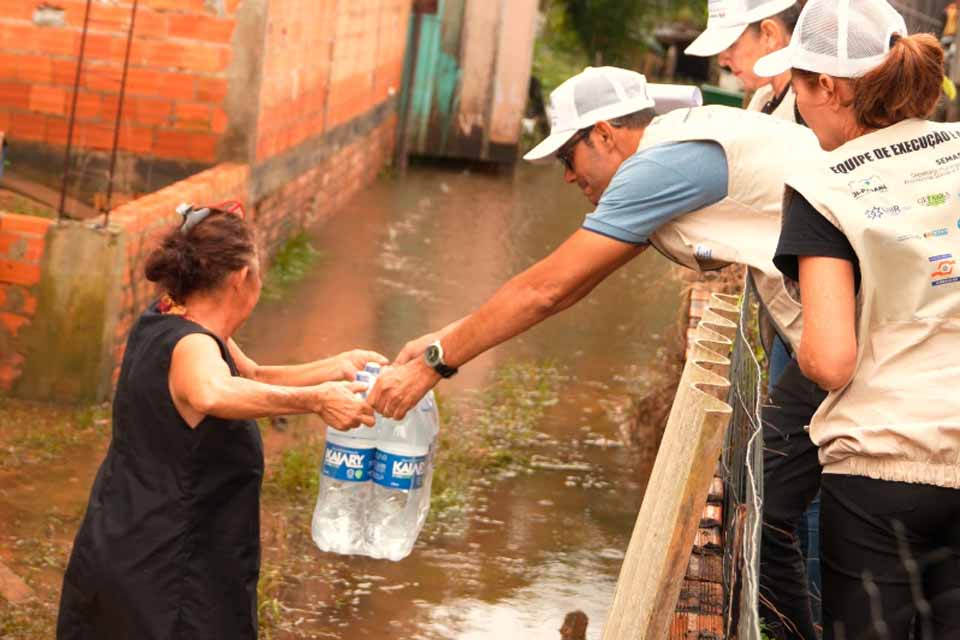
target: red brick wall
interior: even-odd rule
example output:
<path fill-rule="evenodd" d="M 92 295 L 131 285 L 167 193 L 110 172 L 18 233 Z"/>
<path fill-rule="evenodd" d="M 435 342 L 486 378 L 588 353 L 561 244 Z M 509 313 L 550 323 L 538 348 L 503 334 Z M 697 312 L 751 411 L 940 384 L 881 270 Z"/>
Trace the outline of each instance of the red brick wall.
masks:
<path fill-rule="evenodd" d="M 228 200 L 240 200 L 249 212 L 248 191 L 249 167 L 245 165 L 222 164 L 115 209 L 111 214 L 111 222 L 122 227 L 126 231 L 127 253 L 127 266 L 122 287 L 121 313 L 117 324 L 115 348 L 117 368 L 121 362 L 126 339 L 130 329 L 143 310 L 156 295 L 155 286 L 144 277 L 143 270 L 146 258 L 155 246 L 159 237 L 180 219 L 175 210 L 180 203 L 213 204 Z"/>
<path fill-rule="evenodd" d="M 222 164 L 115 209 L 111 212 L 111 222 L 123 228 L 126 236 L 127 261 L 122 288 L 121 310 L 115 332 L 115 378 L 118 373 L 127 336 L 137 317 L 157 293 L 153 284 L 144 278 L 143 269 L 146 258 L 163 232 L 179 221 L 175 209 L 180 202 L 213 203 L 233 199 L 243 202 L 269 252 L 274 250 L 290 235 L 342 209 L 357 192 L 372 181 L 391 156 L 397 116 L 390 116 L 366 134 L 358 136 L 318 165 L 261 200 L 255 210 L 249 200 L 250 169 L 248 165 Z M 17 333 L 31 318 L 36 309 L 45 234 L 52 221 L 28 216 L 0 213 L 0 390 L 8 390 L 19 375 L 25 355 L 17 342 Z"/>
<path fill-rule="evenodd" d="M 37 306 L 37 288 L 41 273 L 40 263 L 45 247 L 45 234 L 52 221 L 34 217 L 0 212 L 0 389 L 8 389 L 19 375 L 24 359 L 24 351 L 17 337 L 22 328 L 31 321 Z"/>
<path fill-rule="evenodd" d="M 400 88 L 411 0 L 273 0 L 270 4 L 267 26 L 263 80 L 261 89 L 256 158 L 260 162 L 368 112 Z"/>
<path fill-rule="evenodd" d="M 138 10 L 120 141 L 121 150 L 164 158 L 210 163 L 216 159 L 218 143 L 228 124 L 222 103 L 227 92 L 227 71 L 232 55 L 230 44 L 240 0 L 225 0 L 223 17 L 207 9 L 204 0 L 141 0 Z M 0 0 L 0 130 L 5 130 L 11 140 L 37 142 L 60 146 L 65 145 L 86 1 L 82 0 L 58 0 L 49 4 L 40 0 Z M 84 149 L 109 150 L 112 146 L 122 67 L 132 0 L 114 0 L 109 3 L 93 1 L 78 102 L 74 143 Z M 40 26 L 34 23 L 35 10 L 46 3 L 63 9 L 64 26 Z"/>
<path fill-rule="evenodd" d="M 340 210 L 361 189 L 374 180 L 384 165 L 389 162 L 392 154 L 397 119 L 394 114 L 365 136 L 359 137 L 317 166 L 257 202 L 257 224 L 266 247 L 271 253 L 293 234 Z"/>

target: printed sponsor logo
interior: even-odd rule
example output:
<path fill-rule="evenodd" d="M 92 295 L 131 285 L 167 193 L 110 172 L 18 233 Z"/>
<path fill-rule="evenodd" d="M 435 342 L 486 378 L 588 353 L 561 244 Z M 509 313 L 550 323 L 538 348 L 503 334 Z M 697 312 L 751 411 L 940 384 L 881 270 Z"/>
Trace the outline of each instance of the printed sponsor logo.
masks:
<path fill-rule="evenodd" d="M 864 212 L 867 219 L 874 220 L 881 219 L 888 216 L 898 216 L 910 209 L 908 207 L 897 205 L 891 205 L 893 206 L 883 207 L 878 206 L 869 208 Z"/>
<path fill-rule="evenodd" d="M 928 257 L 928 261 L 935 264 L 934 270 L 931 274 L 931 286 L 935 287 L 960 281 L 960 277 L 954 276 L 956 262 L 952 254 L 948 253 Z"/>
<path fill-rule="evenodd" d="M 912 240 L 929 239 L 949 236 L 949 229 L 945 227 L 941 228 L 933 229 L 920 233 L 916 233 L 904 234 L 897 236 L 896 241 L 901 242 Z"/>
<path fill-rule="evenodd" d="M 916 202 L 922 206 L 932 207 L 941 206 L 947 203 L 950 199 L 950 194 L 946 192 L 941 192 L 939 193 L 929 194 L 918 199 Z"/>
<path fill-rule="evenodd" d="M 918 240 L 923 238 L 923 235 L 916 233 L 911 234 L 904 234 L 897 236 L 896 241 L 899 242 L 903 242 L 911 240 Z"/>
<path fill-rule="evenodd" d="M 712 248 L 702 244 L 698 244 L 695 249 L 695 254 L 696 258 L 706 260 L 711 260 L 713 256 Z"/>
<path fill-rule="evenodd" d="M 858 199 L 865 195 L 873 193 L 884 193 L 888 191 L 887 186 L 881 181 L 879 177 L 874 175 L 862 180 L 855 180 L 848 183 L 848 186 L 854 199 Z"/>

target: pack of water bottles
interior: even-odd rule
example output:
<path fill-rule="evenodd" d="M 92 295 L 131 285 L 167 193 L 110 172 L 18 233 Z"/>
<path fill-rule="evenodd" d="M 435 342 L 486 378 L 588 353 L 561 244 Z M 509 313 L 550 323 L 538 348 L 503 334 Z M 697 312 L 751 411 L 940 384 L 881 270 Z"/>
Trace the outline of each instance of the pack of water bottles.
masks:
<path fill-rule="evenodd" d="M 374 428 L 364 426 L 345 432 L 327 427 L 326 446 L 320 470 L 319 492 L 312 522 L 312 537 L 320 550 L 342 554 L 354 554 L 398 561 L 410 554 L 429 512 L 433 460 L 439 428 L 439 416 L 432 390 L 401 420 L 387 419 L 377 413 Z M 379 365 L 371 363 L 356 378 L 372 388 L 381 370 Z"/>

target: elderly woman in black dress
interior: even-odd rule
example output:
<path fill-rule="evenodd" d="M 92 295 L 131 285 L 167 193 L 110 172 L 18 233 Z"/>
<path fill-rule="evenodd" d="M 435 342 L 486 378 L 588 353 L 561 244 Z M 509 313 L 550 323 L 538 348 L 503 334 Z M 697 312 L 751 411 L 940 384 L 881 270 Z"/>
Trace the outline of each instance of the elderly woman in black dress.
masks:
<path fill-rule="evenodd" d="M 356 393 L 362 386 L 350 381 L 366 361 L 386 362 L 380 354 L 359 350 L 297 366 L 262 367 L 243 354 L 232 338 L 256 305 L 261 289 L 260 269 L 253 228 L 244 221 L 241 207 L 232 205 L 218 208 L 180 208 L 183 224 L 170 231 L 146 262 L 146 276 L 168 293 L 144 312 L 129 335 L 114 402 L 112 443 L 96 478 L 85 517 L 77 536 L 64 580 L 57 633 L 59 640 L 122 640 L 252 639 L 257 637 L 257 584 L 260 558 L 259 502 L 263 465 L 262 444 L 255 417 L 315 413 L 339 430 L 374 424 L 373 410 Z"/>

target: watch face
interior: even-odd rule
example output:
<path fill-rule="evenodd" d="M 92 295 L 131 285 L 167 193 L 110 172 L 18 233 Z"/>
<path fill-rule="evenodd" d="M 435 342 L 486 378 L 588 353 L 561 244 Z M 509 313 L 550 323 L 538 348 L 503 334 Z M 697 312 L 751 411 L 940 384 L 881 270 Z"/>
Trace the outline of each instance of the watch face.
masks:
<path fill-rule="evenodd" d="M 435 345 L 431 345 L 427 347 L 424 353 L 425 360 L 429 366 L 434 367 L 440 363 L 440 349 Z"/>

